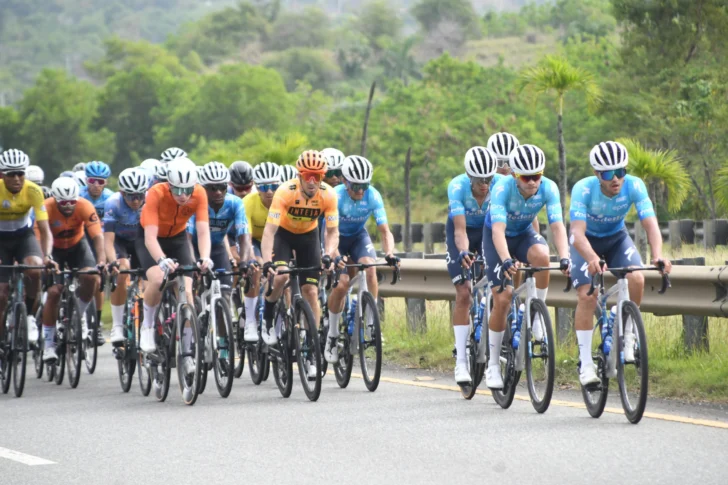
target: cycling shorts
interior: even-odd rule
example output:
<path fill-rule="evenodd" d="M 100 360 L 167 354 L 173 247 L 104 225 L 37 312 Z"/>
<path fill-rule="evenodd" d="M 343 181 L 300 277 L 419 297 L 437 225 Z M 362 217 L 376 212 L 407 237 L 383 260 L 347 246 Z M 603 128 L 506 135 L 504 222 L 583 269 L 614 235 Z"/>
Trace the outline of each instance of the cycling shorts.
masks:
<path fill-rule="evenodd" d="M 292 258 L 295 250 L 297 267 L 318 267 L 321 263 L 321 252 L 318 228 L 314 227 L 314 229 L 308 232 L 300 234 L 293 233 L 279 226 L 274 238 L 273 251 L 273 262 L 280 263 L 287 265 Z M 319 281 L 320 272 L 316 270 L 299 273 L 299 282 L 301 286 L 308 284 L 318 285 Z"/>
<path fill-rule="evenodd" d="M 53 258 L 61 270 L 67 265 L 70 270 L 70 268 L 76 269 L 93 268 L 96 266 L 96 260 L 94 257 L 86 238 L 81 238 L 79 242 L 69 248 L 64 249 L 58 248 L 53 248 Z"/>
<path fill-rule="evenodd" d="M 195 264 L 192 247 L 188 240 L 186 231 L 183 231 L 176 235 L 168 238 L 159 237 L 157 240 L 165 256 L 168 258 L 176 259 L 179 265 L 188 266 Z M 141 229 L 142 233 L 135 241 L 135 247 L 140 262 L 140 266 L 145 272 L 150 268 L 158 264 L 152 257 L 147 248 L 144 240 L 143 229 Z"/>
<path fill-rule="evenodd" d="M 534 245 L 540 244 L 548 247 L 547 243 L 543 237 L 535 231 L 531 225 L 525 232 L 516 236 L 506 237 L 509 253 L 514 260 L 524 263 L 528 262 L 527 256 L 530 248 Z M 502 262 L 499 257 L 492 239 L 492 230 L 486 226 L 483 227 L 483 252 L 486 262 L 486 274 L 489 281 L 492 282 L 493 287 L 500 286 L 502 279 Z M 508 284 L 513 285 L 510 279 Z"/>
<path fill-rule="evenodd" d="M 340 236 L 338 249 L 341 256 L 349 256 L 354 262 L 358 262 L 365 257 L 376 259 L 376 251 L 369 235 L 365 228 L 364 228 L 352 236 Z"/>
<path fill-rule="evenodd" d="M 255 239 L 252 239 L 252 243 L 254 255 L 257 257 L 262 257 L 261 242 Z"/>
<path fill-rule="evenodd" d="M 641 258 L 632 239 L 629 235 L 626 229 L 622 230 L 610 236 L 602 237 L 586 236 L 591 246 L 595 253 L 604 259 L 608 267 L 619 267 L 642 266 Z M 591 283 L 591 277 L 588 272 L 588 264 L 573 245 L 572 237 L 571 242 L 570 250 L 572 265 L 571 275 L 574 288 Z"/>
<path fill-rule="evenodd" d="M 24 264 L 24 259 L 31 256 L 35 256 L 42 259 L 43 255 L 38 240 L 36 239 L 35 232 L 31 229 L 22 233 L 13 235 L 0 243 L 0 264 L 5 265 L 12 265 L 15 260 L 20 264 Z M 8 283 L 12 272 L 8 270 L 0 270 L 0 283 Z"/>
<path fill-rule="evenodd" d="M 131 269 L 136 269 L 140 268 L 140 264 L 136 249 L 135 241 L 127 240 L 117 237 L 114 238 L 114 246 L 118 259 L 128 259 L 130 262 Z"/>
<path fill-rule="evenodd" d="M 461 265 L 458 261 L 459 251 L 455 243 L 455 231 L 454 224 L 451 218 L 448 218 L 446 226 L 446 244 L 447 254 L 446 259 L 448 272 L 453 284 L 459 284 L 463 278 Z M 469 243 L 468 251 L 474 254 L 478 253 L 482 254 L 482 244 L 483 232 L 480 227 L 466 227 L 466 232 Z M 470 275 L 466 274 L 466 280 L 470 280 Z"/>
<path fill-rule="evenodd" d="M 227 272 L 231 271 L 231 266 L 227 252 L 223 244 L 219 244 L 211 246 L 210 258 L 213 262 L 214 270 L 223 269 Z M 232 286 L 232 275 L 227 275 L 225 276 L 220 276 L 219 279 L 222 285 L 231 288 Z M 193 247 L 195 258 L 199 260 L 199 250 L 196 244 L 193 244 Z"/>

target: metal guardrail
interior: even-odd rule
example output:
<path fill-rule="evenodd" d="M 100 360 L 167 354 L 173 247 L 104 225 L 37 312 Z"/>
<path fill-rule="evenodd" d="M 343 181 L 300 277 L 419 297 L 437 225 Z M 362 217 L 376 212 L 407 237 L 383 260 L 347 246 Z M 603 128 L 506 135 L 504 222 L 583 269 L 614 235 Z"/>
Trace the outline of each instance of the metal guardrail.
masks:
<path fill-rule="evenodd" d="M 644 272 L 645 280 L 645 290 L 641 310 L 658 315 L 692 315 L 722 317 L 728 317 L 728 266 L 674 266 L 671 275 L 672 287 L 663 295 L 657 294 L 662 282 L 657 272 Z M 389 285 L 386 280 L 391 277 L 391 268 L 380 266 L 377 270 L 383 280 L 379 287 L 379 294 L 383 297 L 402 297 L 435 300 L 455 300 L 455 291 L 448 274 L 445 260 L 421 259 L 403 259 L 401 263 L 401 281 L 394 285 Z M 558 272 L 552 272 L 547 305 L 560 308 L 576 308 L 577 294 L 575 290 L 565 293 L 561 290 L 566 286 L 565 276 Z M 610 286 L 616 281 L 612 274 L 607 274 L 606 281 Z"/>

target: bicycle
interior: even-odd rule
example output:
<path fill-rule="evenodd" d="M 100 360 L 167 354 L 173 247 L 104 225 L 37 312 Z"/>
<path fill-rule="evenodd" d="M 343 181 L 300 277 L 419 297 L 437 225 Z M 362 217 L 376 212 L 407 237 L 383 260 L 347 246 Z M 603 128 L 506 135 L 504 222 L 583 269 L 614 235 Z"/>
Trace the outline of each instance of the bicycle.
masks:
<path fill-rule="evenodd" d="M 142 354 L 137 344 L 140 338 L 141 320 L 143 313 L 143 301 L 140 286 L 140 282 L 145 273 L 144 269 L 134 269 L 130 270 L 120 270 L 118 274 L 130 274 L 130 283 L 127 289 L 127 298 L 125 302 L 122 321 L 123 327 L 124 340 L 113 344 L 112 351 L 117 363 L 120 385 L 124 393 L 129 392 L 135 371 L 137 371 L 140 388 L 143 396 L 147 396 L 151 389 L 151 379 L 149 373 L 143 363 Z M 111 293 L 116 290 L 117 273 L 111 277 Z"/>
<path fill-rule="evenodd" d="M 595 329 L 599 328 L 602 340 L 593 354 L 600 383 L 589 386 L 581 386 L 582 395 L 589 414 L 595 418 L 600 417 L 604 410 L 609 388 L 609 379 L 617 376 L 621 402 L 629 423 L 637 424 L 643 416 L 646 405 L 648 389 L 648 349 L 644 325 L 639 308 L 629 298 L 629 290 L 626 275 L 638 271 L 664 271 L 664 263 L 660 262 L 656 266 L 642 267 L 622 267 L 605 269 L 616 275 L 618 282 L 605 292 L 604 273 L 598 273 L 593 276 L 588 295 L 593 295 L 598 289 L 598 299 Z M 624 323 L 629 317 L 632 321 L 635 338 L 634 347 L 634 362 L 626 362 L 624 356 Z M 607 308 L 609 298 L 616 295 L 617 311 L 613 318 Z M 668 274 L 662 274 L 662 287 L 657 293 L 664 294 L 671 286 Z M 600 267 L 605 265 L 605 261 L 600 261 Z M 616 352 L 613 342 L 617 343 Z M 630 367 L 634 367 L 634 372 L 630 371 Z"/>
<path fill-rule="evenodd" d="M 95 299 L 93 297 L 82 318 L 82 326 L 84 331 L 85 337 L 82 342 L 85 366 L 88 374 L 92 375 L 95 371 L 98 353 L 98 334 L 99 324 L 97 316 L 97 309 Z"/>
<path fill-rule="evenodd" d="M 27 310 L 25 303 L 24 286 L 24 270 L 48 269 L 44 266 L 14 265 L 0 265 L 1 269 L 12 270 L 12 275 L 10 281 L 10 296 L 5 311 L 4 325 L 5 329 L 3 342 L 0 351 L 2 358 L 0 365 L 0 370 L 3 394 L 7 394 L 12 379 L 15 397 L 21 397 L 24 390 L 27 362 L 28 343 Z"/>
<path fill-rule="evenodd" d="M 511 325 L 506 325 L 500 356 L 501 368 L 504 384 L 502 389 L 492 389 L 492 397 L 504 409 L 509 408 L 514 398 L 516 387 L 525 367 L 530 400 L 537 413 L 543 413 L 549 408 L 554 386 L 555 362 L 555 351 L 553 333 L 549 313 L 545 303 L 536 296 L 535 274 L 544 271 L 559 271 L 558 267 L 527 267 L 517 268 L 525 274 L 525 283 L 513 290 L 510 315 Z M 539 315 L 543 329 L 543 338 L 537 341 L 532 335 L 532 323 L 536 315 Z M 507 280 L 504 275 L 498 293 L 504 291 Z M 567 278 L 567 285 L 563 292 L 570 291 L 572 284 L 571 278 Z M 522 298 L 525 298 L 524 309 L 520 309 Z M 525 297 L 520 296 L 525 292 Z M 526 338 L 520 338 L 522 334 Z"/>
<path fill-rule="evenodd" d="M 318 330 L 320 347 L 321 347 L 322 356 L 325 350 L 326 339 L 328 338 L 329 319 L 328 316 L 328 292 L 330 291 L 332 283 L 332 273 L 328 273 L 326 279 L 319 282 L 319 291 L 318 295 L 319 305 L 321 312 Z M 325 376 L 328 369 L 328 362 L 324 359 L 322 359 L 322 366 L 319 372 L 323 379 Z"/>
<path fill-rule="evenodd" d="M 235 330 L 236 349 L 239 359 L 236 365 L 234 374 L 237 379 L 241 376 L 244 368 L 245 358 L 247 353 L 248 368 L 251 380 L 255 385 L 259 385 L 268 379 L 271 365 L 267 355 L 262 351 L 263 343 L 260 333 L 263 317 L 263 296 L 266 285 L 264 278 L 261 278 L 260 287 L 258 295 L 258 301 L 255 312 L 257 317 L 258 329 L 258 340 L 254 342 L 245 342 L 244 337 L 244 324 L 246 316 L 243 303 L 240 295 L 242 290 L 243 294 L 247 293 L 252 281 L 249 273 L 245 279 L 239 278 L 238 283 L 232 297 L 237 314 L 237 320 L 238 324 Z"/>
<path fill-rule="evenodd" d="M 302 272 L 311 271 L 321 271 L 320 267 L 297 268 L 293 259 L 288 265 L 289 269 L 279 269 L 275 274 L 280 275 L 286 274 L 291 275 L 285 288 L 290 288 L 290 295 L 291 303 L 290 308 L 286 303 L 286 291 L 284 290 L 275 305 L 273 320 L 278 337 L 278 343 L 274 346 L 263 345 L 262 351 L 272 362 L 274 378 L 283 397 L 289 397 L 292 389 L 292 368 L 294 348 L 300 377 L 305 394 L 310 401 L 317 401 L 320 395 L 322 378 L 320 372 L 310 375 L 310 368 L 313 363 L 318 370 L 323 360 L 313 313 L 309 305 L 302 296 L 297 276 Z M 274 278 L 268 277 L 267 297 L 272 293 Z"/>
<path fill-rule="evenodd" d="M 344 267 L 358 269 L 357 274 L 350 280 L 350 288 L 357 286 L 357 296 L 347 296 L 344 309 L 346 317 L 340 320 L 340 331 L 335 343 L 338 348 L 338 362 L 333 365 L 335 376 L 338 384 L 342 389 L 347 387 L 351 377 L 354 353 L 359 353 L 360 365 L 365 385 L 370 392 L 374 392 L 378 386 L 381 375 L 382 353 L 382 338 L 379 312 L 376 301 L 373 296 L 368 290 L 365 270 L 370 267 L 393 266 L 388 263 L 360 263 L 356 264 L 348 264 Z M 401 279 L 399 267 L 394 264 L 392 286 Z M 333 287 L 338 286 L 340 274 L 337 270 L 334 276 Z"/>
<path fill-rule="evenodd" d="M 36 342 L 29 342 L 29 348 L 34 364 L 35 371 L 37 379 L 42 379 L 44 373 L 45 367 L 42 357 L 45 341 L 42 330 L 43 310 L 47 296 L 47 286 L 45 282 L 46 278 L 44 278 L 44 282 L 42 283 L 41 296 L 36 310 L 35 317 L 38 335 Z"/>

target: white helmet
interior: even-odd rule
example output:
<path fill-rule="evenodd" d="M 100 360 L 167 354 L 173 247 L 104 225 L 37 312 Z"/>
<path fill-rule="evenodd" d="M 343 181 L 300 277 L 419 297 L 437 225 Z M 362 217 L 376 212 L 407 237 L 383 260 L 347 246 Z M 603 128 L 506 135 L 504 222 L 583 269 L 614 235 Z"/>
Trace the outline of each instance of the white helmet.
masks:
<path fill-rule="evenodd" d="M 120 191 L 129 194 L 140 194 L 144 193 L 148 190 L 149 178 L 148 172 L 144 168 L 138 167 L 128 168 L 122 171 L 119 176 L 118 183 Z"/>
<path fill-rule="evenodd" d="M 67 177 L 60 177 L 53 182 L 51 188 L 51 195 L 58 201 L 77 200 L 79 197 L 79 186 L 73 178 Z"/>
<path fill-rule="evenodd" d="M 512 134 L 504 132 L 500 132 L 492 135 L 487 142 L 487 148 L 491 150 L 500 160 L 508 160 L 511 152 L 517 148 L 520 144 L 517 138 Z"/>
<path fill-rule="evenodd" d="M 16 149 L 8 149 L 0 154 L 0 170 L 7 171 L 25 171 L 29 165 L 29 157 L 23 151 Z"/>
<path fill-rule="evenodd" d="M 612 170 L 626 167 L 628 164 L 628 153 L 626 147 L 619 142 L 611 141 L 602 142 L 592 148 L 590 155 L 590 161 L 591 165 L 595 170 L 600 171 Z"/>
<path fill-rule="evenodd" d="M 526 144 L 518 146 L 510 155 L 510 159 L 509 163 L 514 173 L 521 175 L 531 175 L 543 172 L 545 167 L 545 156 L 543 152 L 540 148 L 533 145 Z"/>
<path fill-rule="evenodd" d="M 345 179 L 352 183 L 369 183 L 371 180 L 373 172 L 372 164 L 364 157 L 356 155 L 352 155 L 345 158 L 342 168 L 343 175 Z"/>
<path fill-rule="evenodd" d="M 175 147 L 171 147 L 162 152 L 159 160 L 163 163 L 168 163 L 178 158 L 187 157 L 187 153 L 183 150 L 179 148 Z"/>
<path fill-rule="evenodd" d="M 255 183 L 258 184 L 277 183 L 281 182 L 281 170 L 279 166 L 271 162 L 264 162 L 253 168 L 253 178 Z"/>
<path fill-rule="evenodd" d="M 73 178 L 79 186 L 80 187 L 86 187 L 87 185 L 87 177 L 85 173 L 86 172 L 77 171 L 73 173 Z"/>
<path fill-rule="evenodd" d="M 87 163 L 82 162 L 78 162 L 80 163 L 75 164 L 72 169 L 73 172 L 77 172 L 81 171 L 85 172 L 86 164 Z"/>
<path fill-rule="evenodd" d="M 327 161 L 328 170 L 332 170 L 341 169 L 343 165 L 345 157 L 343 153 L 339 150 L 334 148 L 326 148 L 321 151 L 321 153 Z"/>
<path fill-rule="evenodd" d="M 43 183 L 44 177 L 44 172 L 41 167 L 34 165 L 29 165 L 26 170 L 26 179 L 30 181 L 39 185 Z"/>
<path fill-rule="evenodd" d="M 498 168 L 497 159 L 497 154 L 487 148 L 480 146 L 476 146 L 469 149 L 466 153 L 464 161 L 464 165 L 467 173 L 470 176 L 478 178 L 485 178 L 493 176 Z"/>
<path fill-rule="evenodd" d="M 202 185 L 221 184 L 227 184 L 230 180 L 230 173 L 228 168 L 220 162 L 212 161 L 200 168 L 202 169 L 198 175 L 199 177 L 199 181 Z"/>
<path fill-rule="evenodd" d="M 167 180 L 172 186 L 184 188 L 194 187 L 198 181 L 197 174 L 197 167 L 192 161 L 185 157 L 181 157 L 173 160 L 166 166 L 167 176 Z"/>
<path fill-rule="evenodd" d="M 198 166 L 196 167 L 196 171 L 198 182 L 198 183 L 202 183 L 203 177 L 203 166 Z"/>
<path fill-rule="evenodd" d="M 298 171 L 295 166 L 289 165 L 280 165 L 281 175 L 281 182 L 285 182 L 298 177 Z"/>
<path fill-rule="evenodd" d="M 155 177 L 157 174 L 157 168 L 162 164 L 159 160 L 151 158 L 145 160 L 140 164 L 140 168 L 144 169 L 147 173 L 149 178 Z"/>

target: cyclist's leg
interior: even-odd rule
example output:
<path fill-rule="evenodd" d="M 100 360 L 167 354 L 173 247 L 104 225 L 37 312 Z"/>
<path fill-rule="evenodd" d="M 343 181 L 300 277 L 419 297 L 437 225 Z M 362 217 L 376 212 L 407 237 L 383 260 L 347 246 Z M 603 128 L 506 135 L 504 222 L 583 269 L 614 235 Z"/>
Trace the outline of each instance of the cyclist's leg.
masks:
<path fill-rule="evenodd" d="M 372 264 L 376 262 L 376 252 L 373 244 L 367 230 L 364 228 L 354 236 L 354 241 L 349 253 L 354 262 L 364 264 Z M 376 268 L 372 267 L 365 270 L 368 290 L 372 295 L 376 301 L 378 294 L 378 283 L 377 279 Z"/>
<path fill-rule="evenodd" d="M 512 254 L 520 261 L 526 261 L 532 266 L 547 267 L 550 262 L 548 245 L 545 240 L 540 234 L 536 233 L 531 225 L 527 233 L 519 237 L 519 242 Z M 535 274 L 536 292 L 536 296 L 540 299 L 545 302 L 547 297 L 550 275 L 550 271 L 544 271 Z M 543 341 L 544 331 L 540 316 L 537 314 L 532 324 L 532 330 L 535 341 Z"/>
<path fill-rule="evenodd" d="M 470 378 L 466 368 L 466 352 L 468 333 L 468 317 L 470 308 L 472 304 L 472 291 L 468 273 L 463 277 L 461 264 L 458 260 L 459 252 L 455 242 L 454 222 L 448 218 L 446 225 L 446 247 L 447 251 L 446 262 L 449 275 L 454 285 L 456 294 L 455 306 L 452 315 L 452 321 L 456 353 L 456 365 L 455 369 L 456 379 L 464 382 Z M 472 231 L 467 231 L 469 239 Z M 461 374 L 459 379 L 457 373 Z M 482 236 L 477 239 L 482 240 Z"/>
<path fill-rule="evenodd" d="M 571 277 L 573 286 L 577 293 L 577 306 L 575 312 L 575 332 L 579 349 L 579 358 L 581 363 L 580 375 L 584 375 L 584 385 L 597 380 L 592 357 L 592 344 L 594 325 L 594 315 L 597 304 L 597 293 L 587 296 L 592 278 L 588 271 L 588 264 L 572 243 L 570 253 L 572 261 Z M 604 246 L 600 242 L 600 238 L 593 238 L 586 236 L 593 249 L 598 255 Z M 593 372 L 594 377 L 590 377 Z"/>
<path fill-rule="evenodd" d="M 116 290 L 111 293 L 110 298 L 112 318 L 112 327 L 110 339 L 112 343 L 123 341 L 124 337 L 123 330 L 123 313 L 127 295 L 127 286 L 129 279 L 129 274 L 119 274 L 117 278 L 117 285 Z M 130 262 L 129 258 L 134 252 L 134 242 L 123 240 L 116 236 L 114 242 L 114 246 L 120 270 L 130 270 Z"/>
<path fill-rule="evenodd" d="M 94 269 L 96 261 L 86 239 L 82 238 L 73 248 L 69 249 L 68 255 L 69 261 L 69 266 L 86 271 Z M 99 275 L 79 275 L 78 279 L 79 283 L 79 314 L 83 316 L 90 302 L 98 292 L 100 281 Z M 100 320 L 96 320 L 101 324 Z"/>
<path fill-rule="evenodd" d="M 245 322 L 239 321 L 240 326 L 244 324 L 247 331 L 244 331 L 244 337 L 246 341 L 253 342 L 258 341 L 257 320 L 256 310 L 259 294 L 261 275 L 261 271 L 256 271 L 253 276 L 249 290 L 244 296 L 245 318 Z M 260 241 L 252 239 L 253 250 L 256 261 L 262 265 L 262 259 Z"/>
<path fill-rule="evenodd" d="M 99 325 L 98 333 L 99 339 L 99 344 L 103 346 L 103 336 L 101 332 L 102 321 L 101 320 L 102 310 L 104 302 L 104 293 L 100 289 L 100 277 L 97 277 L 99 284 L 97 284 L 96 289 L 94 295 L 97 311 L 97 321 Z M 91 253 L 94 263 L 91 267 L 95 266 L 96 258 L 95 247 L 91 238 L 87 236 L 81 240 L 85 241 Z"/>
<path fill-rule="evenodd" d="M 58 316 L 58 307 L 61 295 L 63 290 L 62 279 L 60 275 L 54 275 L 54 284 L 48 288 L 46 299 L 43 310 L 43 335 L 45 342 L 43 354 L 43 360 L 48 361 L 56 359 L 57 357 L 54 339 L 56 330 L 56 324 Z M 69 250 L 54 248 L 52 254 L 53 258 L 62 270 L 66 264 L 71 264 L 69 256 Z"/>
<path fill-rule="evenodd" d="M 288 280 L 288 275 L 276 275 L 273 280 L 272 291 L 270 295 L 266 295 L 264 299 L 264 313 L 263 311 L 264 324 L 262 331 L 263 340 L 270 345 L 277 343 L 277 336 L 273 326 L 273 320 L 275 305 L 282 294 L 284 287 Z M 274 237 L 273 248 L 273 261 L 277 266 L 278 269 L 287 269 L 287 265 L 292 256 L 292 250 L 291 241 L 296 236 L 283 228 L 279 228 Z"/>
<path fill-rule="evenodd" d="M 161 301 L 162 293 L 160 287 L 163 281 L 164 275 L 163 271 L 154 260 L 146 247 L 143 229 L 141 229 L 140 233 L 135 241 L 135 249 L 138 257 L 140 268 L 145 271 L 145 278 L 147 282 L 143 295 L 143 314 L 142 327 L 140 331 L 140 348 L 145 352 L 153 352 L 156 348 L 154 337 L 154 320 L 157 309 Z M 162 250 L 165 251 L 166 239 L 158 239 Z"/>
<path fill-rule="evenodd" d="M 15 259 L 23 264 L 31 266 L 39 266 L 43 264 L 43 257 L 40 245 L 33 231 L 29 231 L 24 235 L 18 238 L 17 251 L 15 255 Z M 30 316 L 34 315 L 34 308 L 40 287 L 41 270 L 29 270 L 24 273 L 27 280 L 27 284 L 25 290 L 25 301 L 28 314 Z"/>
<path fill-rule="evenodd" d="M 11 276 L 11 270 L 0 269 L 0 311 L 0 338 L 0 345 L 4 342 L 5 326 L 5 310 L 10 297 L 9 290 L 9 283 Z M 17 246 L 12 240 L 10 241 L 3 241 L 0 245 L 0 264 L 5 265 L 12 265 L 17 251 Z"/>
<path fill-rule="evenodd" d="M 297 264 L 301 267 L 312 267 L 321 265 L 321 249 L 318 229 L 315 229 L 310 232 L 298 235 L 294 243 L 293 247 L 296 252 Z M 312 310 L 314 318 L 313 326 L 317 327 L 320 316 L 320 309 L 318 299 L 318 289 L 320 274 L 318 270 L 302 272 L 299 276 L 302 296 L 309 304 Z"/>

